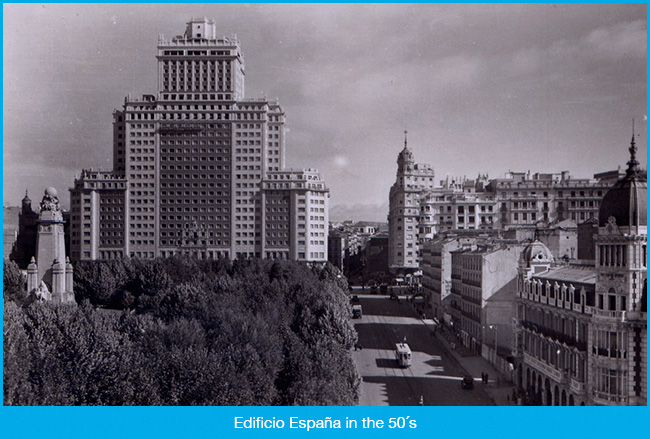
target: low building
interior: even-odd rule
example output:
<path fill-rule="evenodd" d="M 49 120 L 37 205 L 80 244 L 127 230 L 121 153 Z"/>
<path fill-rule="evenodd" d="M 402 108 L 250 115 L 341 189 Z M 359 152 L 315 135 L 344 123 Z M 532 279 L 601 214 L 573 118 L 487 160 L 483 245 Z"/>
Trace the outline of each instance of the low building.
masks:
<path fill-rule="evenodd" d="M 344 266 L 345 252 L 345 244 L 346 240 L 344 236 L 339 232 L 335 230 L 330 230 L 328 236 L 328 261 L 333 265 L 343 271 Z"/>
<path fill-rule="evenodd" d="M 422 290 L 430 305 L 434 317 L 442 321 L 449 312 L 449 297 L 451 293 L 451 252 L 471 245 L 472 239 L 468 238 L 452 237 L 442 237 L 424 243 L 422 251 Z"/>
<path fill-rule="evenodd" d="M 518 263 L 521 252 L 520 245 L 501 245 L 489 244 L 451 251 L 451 302 L 452 320 L 454 329 L 460 337 L 464 346 L 496 362 L 497 358 L 494 351 L 495 345 L 497 352 L 509 353 L 512 347 L 512 322 L 515 315 L 516 280 Z"/>

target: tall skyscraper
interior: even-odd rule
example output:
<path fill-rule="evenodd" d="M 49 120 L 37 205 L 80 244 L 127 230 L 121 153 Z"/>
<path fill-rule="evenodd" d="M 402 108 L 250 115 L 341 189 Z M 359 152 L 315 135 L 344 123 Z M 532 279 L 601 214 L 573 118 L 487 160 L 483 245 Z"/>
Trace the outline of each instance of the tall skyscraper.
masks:
<path fill-rule="evenodd" d="M 388 222 L 389 226 L 389 268 L 393 271 L 415 271 L 419 266 L 419 248 L 418 243 L 419 233 L 420 201 L 422 196 L 434 188 L 434 171 L 428 164 L 415 164 L 412 153 L 408 146 L 405 132 L 404 147 L 397 159 L 398 166 L 396 180 L 390 191 Z"/>
<path fill-rule="evenodd" d="M 325 244 L 309 247 L 308 235 L 317 231 L 308 229 L 324 221 L 326 231 L 329 192 L 320 176 L 315 170 L 297 171 L 285 170 L 285 114 L 277 101 L 244 98 L 244 58 L 236 38 L 218 37 L 214 21 L 202 18 L 189 21 L 184 34 L 169 40 L 160 35 L 158 43 L 158 93 L 137 99 L 127 96 L 122 109 L 114 112 L 114 168 L 112 172 L 84 171 L 71 190 L 71 257 L 75 260 L 113 259 L 127 256 L 149 258 L 187 252 L 201 258 L 235 257 L 276 257 L 307 261 L 327 261 L 327 238 L 316 240 Z M 296 183 L 292 188 L 304 192 L 293 201 L 297 203 L 311 197 L 318 198 L 320 214 L 313 224 L 305 224 L 298 205 L 284 216 L 287 231 L 296 229 L 295 240 L 266 224 L 271 210 L 262 194 L 262 182 L 278 179 L 310 180 Z M 306 229 L 299 229 L 301 220 Z M 278 215 L 270 215 L 277 221 Z"/>

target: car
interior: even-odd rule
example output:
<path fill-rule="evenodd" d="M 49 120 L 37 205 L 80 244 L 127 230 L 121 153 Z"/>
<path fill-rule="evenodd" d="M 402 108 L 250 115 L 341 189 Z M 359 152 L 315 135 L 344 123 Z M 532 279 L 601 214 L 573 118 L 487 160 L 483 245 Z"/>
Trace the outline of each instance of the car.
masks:
<path fill-rule="evenodd" d="M 391 292 L 390 296 L 390 300 L 397 300 L 398 298 L 397 294 L 393 292 Z"/>
<path fill-rule="evenodd" d="M 474 379 L 471 375 L 467 375 L 465 376 L 464 376 L 461 382 L 462 389 L 469 390 L 473 389 L 474 385 Z"/>
<path fill-rule="evenodd" d="M 353 295 L 351 298 L 351 302 L 359 302 L 359 298 L 358 295 Z"/>
<path fill-rule="evenodd" d="M 362 306 L 360 305 L 353 305 L 352 310 L 352 318 L 354 319 L 358 318 L 362 318 Z"/>

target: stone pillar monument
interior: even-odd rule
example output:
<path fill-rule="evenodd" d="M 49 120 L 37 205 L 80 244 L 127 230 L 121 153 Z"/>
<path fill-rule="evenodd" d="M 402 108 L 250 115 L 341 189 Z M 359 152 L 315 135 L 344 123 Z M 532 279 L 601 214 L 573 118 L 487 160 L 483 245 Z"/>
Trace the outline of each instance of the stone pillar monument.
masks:
<path fill-rule="evenodd" d="M 64 222 L 55 187 L 49 187 L 45 191 L 40 207 L 38 226 L 36 250 L 36 260 L 32 259 L 28 269 L 28 292 L 34 291 L 40 299 L 51 300 L 56 303 L 74 303 L 72 272 L 72 266 L 66 257 L 65 251 Z"/>

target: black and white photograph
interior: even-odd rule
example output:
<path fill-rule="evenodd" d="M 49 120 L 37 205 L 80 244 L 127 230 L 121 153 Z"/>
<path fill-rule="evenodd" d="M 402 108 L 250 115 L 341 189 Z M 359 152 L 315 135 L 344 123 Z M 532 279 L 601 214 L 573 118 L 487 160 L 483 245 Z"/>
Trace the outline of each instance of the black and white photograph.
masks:
<path fill-rule="evenodd" d="M 647 4 L 372 4 L 16 3 L 3 6 L 3 406 L 647 406 Z"/>

